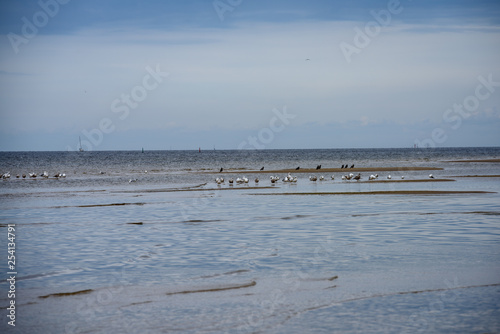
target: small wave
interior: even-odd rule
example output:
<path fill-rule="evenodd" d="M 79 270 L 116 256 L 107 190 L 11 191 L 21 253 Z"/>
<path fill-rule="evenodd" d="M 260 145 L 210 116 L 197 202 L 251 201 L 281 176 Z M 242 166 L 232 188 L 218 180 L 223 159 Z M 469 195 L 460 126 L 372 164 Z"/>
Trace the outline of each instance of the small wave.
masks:
<path fill-rule="evenodd" d="M 82 271 L 84 269 L 67 269 L 69 270 L 58 271 L 43 273 L 21 276 L 16 279 L 19 281 L 24 280 L 35 279 L 45 277 L 57 276 L 77 273 Z"/>
<path fill-rule="evenodd" d="M 496 211 L 475 211 L 471 212 L 465 212 L 465 214 L 471 214 L 488 215 L 494 215 L 492 216 L 500 215 L 500 212 Z"/>
<path fill-rule="evenodd" d="M 201 276 L 200 278 L 213 278 L 222 276 L 226 276 L 238 274 L 250 272 L 251 270 L 246 269 L 242 269 L 240 270 L 236 270 L 228 272 L 216 274 L 210 275 Z"/>
<path fill-rule="evenodd" d="M 251 282 L 240 284 L 225 285 L 209 287 L 199 289 L 187 290 L 166 293 L 166 295 L 188 294 L 195 293 L 217 292 L 222 291 L 239 289 L 251 287 L 255 286 L 257 284 L 256 281 L 251 281 Z"/>
<path fill-rule="evenodd" d="M 304 215 L 298 214 L 296 215 L 283 217 L 280 219 L 284 220 L 297 219 L 310 217 L 310 215 Z"/>
<path fill-rule="evenodd" d="M 192 224 L 203 223 L 220 222 L 224 220 L 217 220 L 219 219 L 211 220 L 204 220 L 196 219 L 193 219 L 189 220 L 181 221 L 180 223 Z"/>

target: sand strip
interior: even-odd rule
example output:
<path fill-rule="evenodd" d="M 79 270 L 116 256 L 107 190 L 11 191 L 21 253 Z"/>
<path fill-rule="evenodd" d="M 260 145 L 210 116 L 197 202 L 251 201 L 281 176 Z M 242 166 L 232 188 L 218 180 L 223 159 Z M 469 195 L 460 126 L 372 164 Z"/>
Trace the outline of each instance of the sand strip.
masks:
<path fill-rule="evenodd" d="M 460 160 L 442 161 L 445 162 L 464 163 L 469 162 L 484 162 L 495 163 L 499 163 L 500 161 L 499 157 L 494 159 L 486 159 L 468 160 Z"/>
<path fill-rule="evenodd" d="M 182 192 L 203 191 L 207 191 L 230 190 L 241 190 L 264 189 L 276 189 L 276 187 L 274 186 L 250 186 L 238 185 L 236 186 L 229 186 L 226 188 L 222 188 L 222 186 L 217 188 L 208 188 L 186 189 L 159 189 L 143 190 L 133 191 L 133 193 L 146 192 Z"/>
<path fill-rule="evenodd" d="M 459 178 L 463 177 L 461 178 L 466 178 L 483 177 L 487 177 L 496 178 L 500 177 L 500 175 L 464 175 L 460 176 L 450 176 L 452 177 Z"/>
<path fill-rule="evenodd" d="M 85 289 L 87 290 L 74 291 L 76 292 L 60 293 L 50 294 L 42 296 L 37 297 L 43 299 L 51 297 L 57 297 L 70 296 L 89 293 L 93 291 L 92 289 Z"/>
<path fill-rule="evenodd" d="M 200 289 L 192 290 L 187 290 L 176 292 L 166 293 L 166 295 L 186 294 L 197 293 L 214 292 L 230 290 L 239 289 L 255 286 L 257 284 L 255 281 L 251 281 L 251 282 L 243 284 L 235 285 L 229 285 L 221 286 L 209 287 Z"/>
<path fill-rule="evenodd" d="M 433 190 L 403 190 L 401 191 L 379 191 L 357 192 L 314 192 L 292 193 L 294 192 L 286 193 L 268 193 L 250 194 L 253 195 L 289 195 L 293 196 L 300 195 L 433 195 L 456 194 L 480 194 L 495 193 L 497 192 L 477 191 L 455 191 Z"/>
<path fill-rule="evenodd" d="M 352 181 L 350 182 L 357 183 L 405 183 L 424 182 L 443 182 L 456 181 L 452 179 L 413 179 L 415 180 L 407 179 L 401 179 L 399 180 L 378 180 L 358 181 Z"/>
<path fill-rule="evenodd" d="M 402 167 L 373 167 L 351 168 L 323 168 L 319 169 L 307 168 L 302 168 L 298 170 L 294 169 L 270 170 L 259 171 L 255 170 L 247 170 L 243 172 L 240 170 L 225 170 L 220 174 L 245 174 L 243 173 L 252 174 L 260 174 L 283 173 L 290 173 L 294 174 L 301 173 L 342 173 L 365 172 L 374 172 L 397 171 L 422 171 L 443 170 L 443 168 L 433 167 L 404 166 Z M 212 174 L 216 173 L 219 174 L 218 170 L 211 172 L 202 172 Z"/>

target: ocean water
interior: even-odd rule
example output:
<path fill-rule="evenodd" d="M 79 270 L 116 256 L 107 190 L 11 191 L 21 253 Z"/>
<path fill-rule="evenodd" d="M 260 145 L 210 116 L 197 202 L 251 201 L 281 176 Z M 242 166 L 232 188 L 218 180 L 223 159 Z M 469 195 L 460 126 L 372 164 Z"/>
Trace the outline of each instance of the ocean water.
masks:
<path fill-rule="evenodd" d="M 10 333 L 361 333 L 500 333 L 500 163 L 495 161 L 468 162 L 460 161 L 500 159 L 500 148 L 432 148 L 426 149 L 367 149 L 227 151 L 33 152 L 0 152 L 0 174 L 10 171 L 11 177 L 0 182 L 0 259 L 0 331 Z M 16 270 L 16 327 L 8 325 L 9 292 L 7 253 L 8 224 L 15 224 Z M 296 183 L 270 182 L 269 175 L 287 176 L 275 170 L 315 168 L 321 163 L 322 169 L 313 173 L 291 173 L 299 178 Z M 326 172 L 324 168 L 338 168 L 345 163 L 363 169 L 361 181 L 342 181 L 341 177 L 352 170 Z M 19 174 L 46 171 L 51 178 L 15 178 Z M 229 185 L 228 178 L 249 177 L 249 183 Z M 368 182 L 368 175 L 379 173 L 379 182 Z M 309 175 L 324 176 L 324 181 L 311 182 Z M 434 182 L 400 182 L 426 180 L 432 172 Z M 215 177 L 225 177 L 225 183 L 216 185 Z M 66 173 L 66 178 L 54 178 L 55 173 Z M 255 173 L 262 168 L 270 173 Z M 428 167 L 433 170 L 408 170 Z"/>

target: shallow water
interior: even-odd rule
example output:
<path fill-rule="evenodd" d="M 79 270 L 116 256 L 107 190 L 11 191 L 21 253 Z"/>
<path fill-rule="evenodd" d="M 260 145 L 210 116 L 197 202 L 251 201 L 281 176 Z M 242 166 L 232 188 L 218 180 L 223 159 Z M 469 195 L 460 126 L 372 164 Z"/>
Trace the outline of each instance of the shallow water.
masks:
<path fill-rule="evenodd" d="M 500 332 L 500 230 L 500 177 L 463 177 L 473 175 L 500 175 L 500 164 L 491 162 L 446 162 L 451 160 L 500 158 L 500 148 L 462 149 L 301 150 L 245 151 L 83 152 L 0 153 L 0 173 L 10 171 L 12 178 L 0 181 L 2 247 L 6 253 L 7 224 L 16 224 L 17 293 L 16 300 L 18 316 L 14 330 L 7 325 L 4 311 L 0 327 L 13 332 L 68 333 L 132 333 L 185 332 L 228 333 L 379 332 Z M 269 174 L 252 174 L 264 165 L 266 170 L 293 168 L 315 168 L 319 163 L 324 168 L 337 168 L 344 164 L 375 168 L 372 172 L 363 172 L 361 182 L 340 180 L 343 173 L 325 174 L 325 181 L 310 182 L 307 174 L 296 174 L 299 182 L 270 184 Z M 393 182 L 371 183 L 366 180 L 377 167 L 437 167 L 443 170 L 378 172 L 381 181 L 390 173 L 394 180 L 423 180 L 432 172 L 436 179 L 454 179 L 449 182 Z M 492 193 L 473 193 L 430 195 L 366 195 L 359 192 L 415 190 L 450 191 L 487 191 Z M 66 173 L 65 179 L 16 179 L 15 174 L 46 171 L 52 175 L 57 172 Z M 7 261 L 2 261 L 0 290 L 7 291 Z M 229 186 L 227 179 L 245 176 L 251 180 L 248 184 Z M 354 195 L 281 195 L 285 193 L 347 193 Z M 0 294 L 0 306 L 5 310 L 9 302 L 6 292 Z M 227 181 L 219 187 L 213 180 L 222 175 Z M 258 176 L 261 180 L 256 187 L 253 179 Z"/>

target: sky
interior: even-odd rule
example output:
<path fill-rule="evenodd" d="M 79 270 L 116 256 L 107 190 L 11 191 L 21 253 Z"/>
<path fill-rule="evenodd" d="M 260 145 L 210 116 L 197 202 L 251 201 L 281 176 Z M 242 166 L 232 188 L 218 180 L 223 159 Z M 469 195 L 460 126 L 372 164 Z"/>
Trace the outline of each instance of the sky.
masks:
<path fill-rule="evenodd" d="M 185 0 L 181 1 L 95 0 L 1 0 L 0 8 L 0 151 L 75 151 L 82 145 L 85 150 L 244 149 L 421 147 L 500 146 L 500 1 L 467 1 L 395 0 L 376 1 L 296 0 Z"/>

